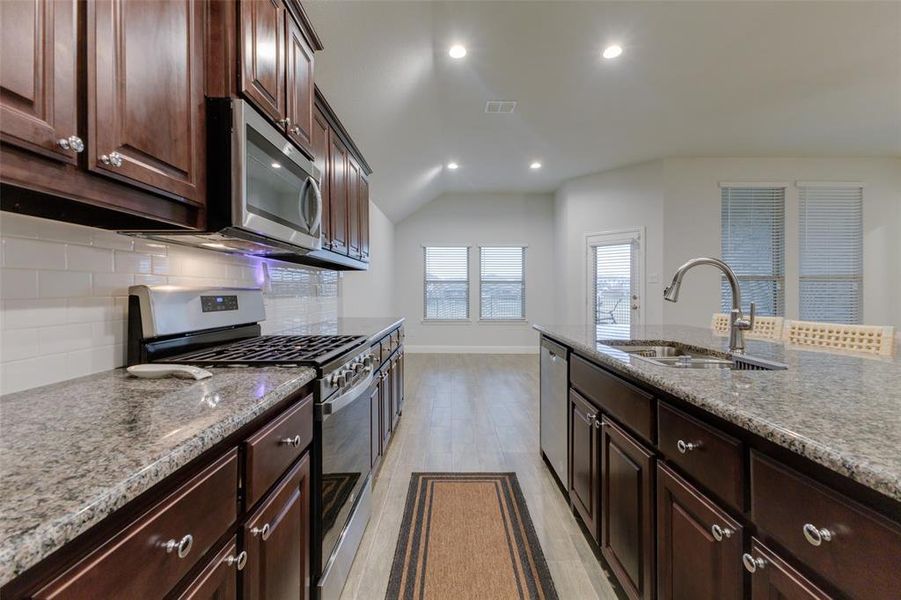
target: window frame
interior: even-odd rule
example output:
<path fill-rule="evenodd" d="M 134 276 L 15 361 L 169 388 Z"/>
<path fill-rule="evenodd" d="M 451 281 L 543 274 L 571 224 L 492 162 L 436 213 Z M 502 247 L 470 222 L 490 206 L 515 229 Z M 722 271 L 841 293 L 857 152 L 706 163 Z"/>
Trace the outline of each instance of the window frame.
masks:
<path fill-rule="evenodd" d="M 518 323 L 526 321 L 526 255 L 527 245 L 479 245 L 479 285 L 478 289 L 479 307 L 479 317 L 478 319 L 480 323 Z M 482 288 L 485 282 L 482 271 L 483 261 L 482 263 L 483 252 L 485 248 L 494 249 L 496 248 L 505 249 L 513 248 L 521 250 L 521 270 L 522 276 L 519 282 L 521 286 L 521 297 L 520 316 L 512 318 L 484 318 L 483 313 Z M 486 283 L 504 283 L 506 282 L 489 281 Z M 505 283 L 516 283 L 514 281 Z"/>
<path fill-rule="evenodd" d="M 724 204 L 728 190 L 739 190 L 752 193 L 756 190 L 764 190 L 773 193 L 781 190 L 781 224 L 779 230 L 781 241 L 780 259 L 781 269 L 771 269 L 775 274 L 771 275 L 758 273 L 750 274 L 735 273 L 740 287 L 742 283 L 759 281 L 774 282 L 778 295 L 775 299 L 775 308 L 773 316 L 786 317 L 786 299 L 787 293 L 786 284 L 787 240 L 786 233 L 788 184 L 777 182 L 720 182 L 720 258 L 735 269 L 734 260 L 728 260 L 723 249 L 723 245 L 726 240 L 723 218 Z M 725 290 L 728 286 L 727 278 L 723 274 L 720 279 L 720 311 L 730 312 L 732 303 L 731 293 L 727 304 Z M 747 310 L 751 302 L 756 300 L 742 289 L 742 310 Z M 757 308 L 760 309 L 760 302 L 756 302 Z"/>
<path fill-rule="evenodd" d="M 471 251 L 471 245 L 423 245 L 423 296 L 422 322 L 427 323 L 446 323 L 450 324 L 471 322 Z M 461 318 L 436 318 L 428 316 L 428 283 L 438 281 L 445 283 L 466 283 L 466 316 Z M 428 279 L 428 249 L 465 249 L 466 261 L 466 280 L 432 280 Z"/>

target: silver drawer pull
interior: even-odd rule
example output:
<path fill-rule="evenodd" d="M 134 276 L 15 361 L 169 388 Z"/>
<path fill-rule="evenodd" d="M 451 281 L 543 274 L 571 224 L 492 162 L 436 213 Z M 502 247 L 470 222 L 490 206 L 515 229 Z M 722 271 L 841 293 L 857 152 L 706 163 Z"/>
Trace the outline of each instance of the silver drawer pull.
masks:
<path fill-rule="evenodd" d="M 814 546 L 820 546 L 823 541 L 828 542 L 832 541 L 833 537 L 833 533 L 829 530 L 824 528 L 818 528 L 814 525 L 809 523 L 805 523 L 802 529 L 804 536 L 809 543 Z"/>
<path fill-rule="evenodd" d="M 252 528 L 250 531 L 251 534 L 255 536 L 259 535 L 263 541 L 267 540 L 271 532 L 270 526 L 267 522 L 262 528 Z"/>
<path fill-rule="evenodd" d="M 100 156 L 100 160 L 103 164 L 108 165 L 115 167 L 121 167 L 123 163 L 123 156 L 117 152 L 113 152 L 108 155 L 105 154 Z"/>
<path fill-rule="evenodd" d="M 246 564 L 248 555 L 246 551 L 242 551 L 236 556 L 230 556 L 224 559 L 224 562 L 229 566 L 235 566 L 238 571 L 242 571 Z"/>
<path fill-rule="evenodd" d="M 301 435 L 296 435 L 292 438 L 285 438 L 279 441 L 281 442 L 279 443 L 291 446 L 295 448 L 299 447 L 301 443 Z"/>
<path fill-rule="evenodd" d="M 766 561 L 762 558 L 756 558 L 747 552 L 742 555 L 742 562 L 744 567 L 748 572 L 754 574 L 758 569 L 762 569 L 766 566 Z"/>
<path fill-rule="evenodd" d="M 80 137 L 73 135 L 66 138 L 62 138 L 57 141 L 59 147 L 64 150 L 70 150 L 79 153 L 83 152 L 85 146 L 83 141 Z"/>
<path fill-rule="evenodd" d="M 727 527 L 722 527 L 718 524 L 714 524 L 711 528 L 711 533 L 716 541 L 721 541 L 725 538 L 731 538 L 734 532 L 733 530 Z"/>
<path fill-rule="evenodd" d="M 172 539 L 166 542 L 164 546 L 168 554 L 176 550 L 178 558 L 185 558 L 190 551 L 193 545 L 193 538 L 191 534 L 187 534 L 178 541 Z"/>
<path fill-rule="evenodd" d="M 694 443 L 690 442 L 686 442 L 682 440 L 678 440 L 676 445 L 678 450 L 681 454 L 685 454 L 701 447 L 700 442 Z"/>

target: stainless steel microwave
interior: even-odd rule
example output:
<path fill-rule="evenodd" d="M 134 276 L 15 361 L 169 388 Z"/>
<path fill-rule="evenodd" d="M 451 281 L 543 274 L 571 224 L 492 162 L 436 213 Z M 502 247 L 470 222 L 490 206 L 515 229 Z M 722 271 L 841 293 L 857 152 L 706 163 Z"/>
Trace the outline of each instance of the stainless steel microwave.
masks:
<path fill-rule="evenodd" d="M 184 245 L 197 246 L 227 252 L 264 256 L 288 260 L 321 248 L 322 199 L 320 189 L 321 173 L 311 160 L 289 141 L 281 132 L 245 101 L 228 98 L 207 99 L 207 228 L 201 232 L 156 231 L 136 233 L 141 236 Z"/>

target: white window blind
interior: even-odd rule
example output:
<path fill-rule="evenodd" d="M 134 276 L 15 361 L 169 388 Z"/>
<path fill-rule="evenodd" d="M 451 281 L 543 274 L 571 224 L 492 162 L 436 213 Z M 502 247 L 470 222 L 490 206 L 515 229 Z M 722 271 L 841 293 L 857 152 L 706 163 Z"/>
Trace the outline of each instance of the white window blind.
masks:
<path fill-rule="evenodd" d="M 469 247 L 425 247 L 424 252 L 424 318 L 428 320 L 465 320 L 469 318 Z"/>
<path fill-rule="evenodd" d="M 810 186 L 800 188 L 799 240 L 800 246 L 800 316 L 802 320 L 855 324 L 862 323 L 863 246 L 862 187 L 830 187 Z"/>
<path fill-rule="evenodd" d="M 633 288 L 637 290 L 636 271 L 633 267 L 638 241 L 615 243 L 595 246 L 593 250 L 594 266 L 594 316 L 596 325 L 622 325 L 627 326 L 631 324 L 631 299 Z"/>
<path fill-rule="evenodd" d="M 738 278 L 742 297 L 742 309 L 747 311 L 750 303 L 754 301 L 759 315 L 784 316 L 784 237 L 785 189 L 781 187 L 723 187 L 721 193 L 722 259 L 733 268 Z M 731 289 L 724 276 L 721 285 L 721 304 L 723 312 L 730 312 L 732 305 Z"/>
<path fill-rule="evenodd" d="M 480 247 L 480 320 L 519 320 L 525 318 L 525 286 L 524 273 L 525 247 Z"/>

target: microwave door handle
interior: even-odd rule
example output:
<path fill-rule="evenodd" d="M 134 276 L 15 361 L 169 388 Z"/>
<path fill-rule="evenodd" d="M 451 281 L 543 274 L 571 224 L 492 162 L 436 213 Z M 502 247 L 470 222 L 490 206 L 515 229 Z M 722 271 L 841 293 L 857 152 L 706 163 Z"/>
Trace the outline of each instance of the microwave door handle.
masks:
<path fill-rule="evenodd" d="M 315 233 L 320 228 L 322 212 L 322 200 L 321 193 L 318 182 L 312 177 L 308 176 L 304 183 L 301 193 L 300 206 L 300 213 L 306 219 L 307 210 L 305 206 L 311 193 L 313 194 L 314 204 L 314 215 L 311 220 L 307 220 L 307 224 L 311 233 Z"/>

